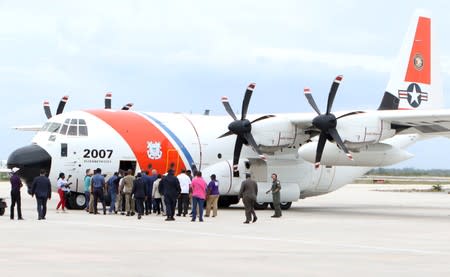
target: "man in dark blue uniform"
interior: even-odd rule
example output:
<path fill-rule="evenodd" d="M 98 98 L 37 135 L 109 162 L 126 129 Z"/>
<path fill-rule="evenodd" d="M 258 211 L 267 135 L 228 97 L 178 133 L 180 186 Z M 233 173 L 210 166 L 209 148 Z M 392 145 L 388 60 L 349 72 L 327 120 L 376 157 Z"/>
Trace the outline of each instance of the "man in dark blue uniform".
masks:
<path fill-rule="evenodd" d="M 13 220 L 14 218 L 14 208 L 17 203 L 17 205 L 18 220 L 23 220 L 21 209 L 21 197 L 20 190 L 23 185 L 18 174 L 19 168 L 15 167 L 13 168 L 12 169 L 12 176 L 10 177 L 11 189 L 11 198 L 10 215 L 10 219 Z"/>
<path fill-rule="evenodd" d="M 175 221 L 174 216 L 176 201 L 181 191 L 180 184 L 178 178 L 174 174 L 174 170 L 170 168 L 167 175 L 162 178 L 159 185 L 160 190 L 164 196 L 164 200 L 166 205 L 166 214 L 167 216 L 166 221 Z"/>
<path fill-rule="evenodd" d="M 46 175 L 45 177 L 46 171 L 43 169 L 41 169 L 40 174 L 40 176 L 34 178 L 32 185 L 31 193 L 32 197 L 36 196 L 38 216 L 38 220 L 45 220 L 46 213 L 47 209 L 47 199 L 50 200 L 51 198 L 51 186 L 50 181 Z"/>

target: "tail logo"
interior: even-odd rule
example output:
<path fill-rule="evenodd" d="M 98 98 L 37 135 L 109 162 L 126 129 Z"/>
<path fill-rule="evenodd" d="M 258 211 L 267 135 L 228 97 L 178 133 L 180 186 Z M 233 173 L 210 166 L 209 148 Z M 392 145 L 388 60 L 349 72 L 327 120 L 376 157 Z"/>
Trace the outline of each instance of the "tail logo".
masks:
<path fill-rule="evenodd" d="M 150 159 L 156 160 L 161 158 L 162 157 L 161 144 L 160 142 L 156 142 L 148 141 L 147 144 L 147 154 Z"/>
<path fill-rule="evenodd" d="M 424 63 L 423 58 L 421 54 L 416 54 L 414 57 L 414 66 L 416 70 L 421 71 L 423 67 Z"/>
<path fill-rule="evenodd" d="M 420 87 L 417 83 L 411 83 L 407 88 L 406 90 L 399 90 L 398 92 L 398 96 L 400 100 L 401 101 L 406 99 L 411 107 L 415 108 L 419 107 L 423 100 L 424 101 L 428 101 L 428 94 L 427 92 L 423 92 Z M 423 61 L 421 64 L 422 64 L 423 67 Z M 414 63 L 416 64 L 416 60 Z"/>

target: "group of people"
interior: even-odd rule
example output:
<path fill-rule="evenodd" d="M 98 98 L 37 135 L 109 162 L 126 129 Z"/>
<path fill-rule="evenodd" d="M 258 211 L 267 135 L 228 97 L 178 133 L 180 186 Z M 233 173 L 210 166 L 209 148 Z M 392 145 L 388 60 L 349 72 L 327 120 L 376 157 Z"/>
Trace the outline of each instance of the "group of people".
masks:
<path fill-rule="evenodd" d="M 211 210 L 213 218 L 217 215 L 219 192 L 219 185 L 215 175 L 211 175 L 211 180 L 208 185 L 203 178 L 200 171 L 195 172 L 195 177 L 191 177 L 191 171 L 183 169 L 179 175 L 175 176 L 175 171 L 171 169 L 166 174 L 162 175 L 153 169 L 150 176 L 148 171 L 139 172 L 134 176 L 132 170 L 116 172 L 106 181 L 99 168 L 94 171 L 87 169 L 84 181 L 85 196 L 87 201 L 86 206 L 86 211 L 93 214 L 98 214 L 97 206 L 100 199 L 103 209 L 103 214 L 106 214 L 106 196 L 110 201 L 109 214 L 115 214 L 120 213 L 127 216 L 133 216 L 137 213 L 138 220 L 144 215 L 148 215 L 154 213 L 166 215 L 166 221 L 171 221 L 175 220 L 175 216 L 187 216 L 190 203 L 194 207 L 190 213 L 194 222 L 198 216 L 199 220 L 203 222 L 203 211 L 204 201 L 207 201 L 206 213 L 206 217 L 210 216 Z M 178 205 L 178 211 L 175 215 L 175 210 Z"/>
<path fill-rule="evenodd" d="M 132 170 L 116 172 L 106 181 L 101 169 L 97 168 L 96 170 L 87 169 L 84 181 L 84 186 L 86 201 L 86 211 L 93 214 L 98 214 L 98 202 L 102 202 L 103 214 L 106 214 L 106 196 L 110 199 L 109 214 L 121 212 L 122 215 L 133 216 L 136 212 L 139 220 L 144 214 L 148 215 L 152 213 L 162 214 L 166 216 L 166 222 L 175 220 L 175 210 L 178 205 L 177 215 L 186 217 L 191 203 L 191 221 L 203 221 L 203 211 L 206 200 L 206 210 L 205 217 L 209 217 L 212 210 L 212 217 L 217 216 L 219 193 L 219 184 L 214 173 L 210 176 L 211 180 L 208 184 L 203 178 L 201 171 L 196 171 L 193 178 L 190 172 L 183 169 L 179 175 L 175 176 L 175 172 L 171 169 L 164 175 L 160 174 L 153 168 L 151 176 L 148 171 L 143 171 L 134 176 Z M 47 209 L 47 200 L 51 200 L 51 185 L 46 170 L 41 170 L 39 175 L 33 180 L 30 193 L 36 197 L 37 204 L 38 220 L 45 220 Z M 241 185 L 239 196 L 243 200 L 246 220 L 242 223 L 247 224 L 258 220 L 254 209 L 258 192 L 258 185 L 247 172 L 246 178 Z M 20 189 L 23 185 L 17 173 L 18 168 L 13 168 L 10 180 L 11 184 L 11 197 L 10 218 L 14 220 L 14 209 L 16 205 L 18 218 L 22 221 Z M 67 197 L 70 192 L 70 176 L 66 179 L 64 173 L 60 173 L 57 182 L 58 192 L 60 199 L 55 209 L 65 211 Z M 281 185 L 276 173 L 272 173 L 272 186 L 266 193 L 272 193 L 273 203 L 275 213 L 271 216 L 275 218 L 281 217 L 280 198 Z"/>

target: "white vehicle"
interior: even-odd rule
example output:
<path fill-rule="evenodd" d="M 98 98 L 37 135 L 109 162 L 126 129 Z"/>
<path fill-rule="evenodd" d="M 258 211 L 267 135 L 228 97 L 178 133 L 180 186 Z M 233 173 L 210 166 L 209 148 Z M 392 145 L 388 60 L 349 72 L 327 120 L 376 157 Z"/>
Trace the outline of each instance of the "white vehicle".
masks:
<path fill-rule="evenodd" d="M 292 202 L 304 198 L 329 193 L 351 182 L 374 167 L 388 166 L 413 157 L 404 149 L 417 141 L 450 134 L 450 109 L 443 109 L 443 93 L 439 71 L 438 57 L 433 54 L 434 41 L 430 16 L 416 15 L 408 32 L 397 63 L 392 73 L 378 110 L 333 112 L 332 105 L 342 76 L 337 76 L 331 87 L 325 113 L 318 108 L 309 89 L 305 89 L 305 96 L 316 113 L 274 114 L 246 114 L 255 84 L 249 84 L 242 105 L 242 113 L 238 118 L 232 110 L 226 97 L 221 99 L 230 116 L 218 116 L 165 113 L 140 112 L 129 110 L 130 104 L 121 110 L 111 110 L 111 94 L 107 94 L 104 109 L 98 109 L 62 112 L 68 97 L 62 98 L 56 115 L 52 116 L 48 103 L 43 103 L 48 120 L 37 133 L 30 145 L 17 149 L 8 158 L 8 168 L 20 167 L 19 175 L 30 185 L 34 176 L 38 176 L 40 168 L 48 169 L 50 179 L 54 185 L 60 172 L 73 176 L 71 208 L 82 208 L 85 204 L 83 181 L 86 169 L 100 168 L 109 176 L 120 169 L 137 171 L 155 169 L 162 174 L 172 167 L 177 173 L 182 169 L 201 170 L 205 177 L 215 173 L 220 183 L 221 204 L 227 206 L 238 202 L 238 193 L 246 172 L 250 172 L 260 188 L 258 197 L 259 207 L 265 207 L 272 201 L 271 196 L 264 193 L 271 185 L 271 174 L 276 171 L 282 183 L 281 198 L 283 208 L 289 208 Z"/>

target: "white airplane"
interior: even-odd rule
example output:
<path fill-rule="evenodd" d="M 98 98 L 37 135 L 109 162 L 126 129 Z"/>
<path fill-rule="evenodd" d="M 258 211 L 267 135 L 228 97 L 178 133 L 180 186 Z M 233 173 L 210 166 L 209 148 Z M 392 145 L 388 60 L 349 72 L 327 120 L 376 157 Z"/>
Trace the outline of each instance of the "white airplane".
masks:
<path fill-rule="evenodd" d="M 430 16 L 417 14 L 414 18 L 378 109 L 370 111 L 352 111 L 332 113 L 332 106 L 342 75 L 335 78 L 330 90 L 326 110 L 323 114 L 316 104 L 309 88 L 304 89 L 306 98 L 316 113 L 274 114 L 252 115 L 247 112 L 255 84 L 250 84 L 246 90 L 242 105 L 242 114 L 237 118 L 225 96 L 221 99 L 229 116 L 193 115 L 189 114 L 140 112 L 129 110 L 130 104 L 121 110 L 111 110 L 111 94 L 107 94 L 104 109 L 63 112 L 67 97 L 62 98 L 56 115 L 52 116 L 48 102 L 43 103 L 48 120 L 32 139 L 32 144 L 15 150 L 8 158 L 8 168 L 20 167 L 19 174 L 29 186 L 42 167 L 48 170 L 50 179 L 54 185 L 60 172 L 72 175 L 72 197 L 69 204 L 73 208 L 84 208 L 83 180 L 86 169 L 100 168 L 109 176 L 120 169 L 140 171 L 152 168 L 163 174 L 171 167 L 178 173 L 181 169 L 201 170 L 205 177 L 216 174 L 220 183 L 221 204 L 227 206 L 238 202 L 238 192 L 246 172 L 250 172 L 260 188 L 258 196 L 258 208 L 264 208 L 272 201 L 271 196 L 264 193 L 271 185 L 271 173 L 276 172 L 282 183 L 281 197 L 282 208 L 288 209 L 293 201 L 304 198 L 329 193 L 351 182 L 374 167 L 387 166 L 406 160 L 414 156 L 403 149 L 420 140 L 450 135 L 450 109 L 443 109 L 444 98 L 439 71 L 438 58 L 433 49 L 435 45 Z M 23 129 L 33 130 L 32 126 Z"/>

